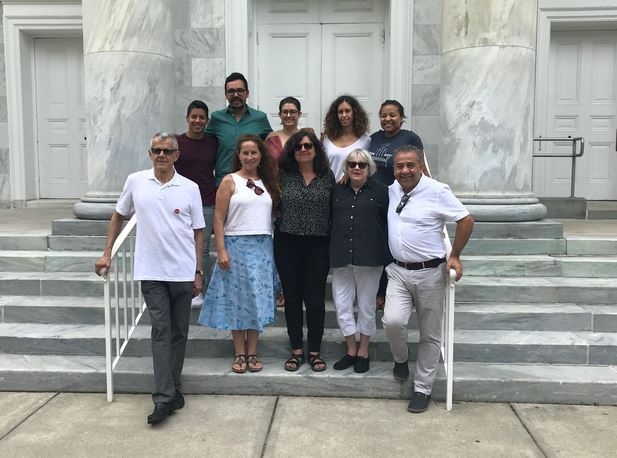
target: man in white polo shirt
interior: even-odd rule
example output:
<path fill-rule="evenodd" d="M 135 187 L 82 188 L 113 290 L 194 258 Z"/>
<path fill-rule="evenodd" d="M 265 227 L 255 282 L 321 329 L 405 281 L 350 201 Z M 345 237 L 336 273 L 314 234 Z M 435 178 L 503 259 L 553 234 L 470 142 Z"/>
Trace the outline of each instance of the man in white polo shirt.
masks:
<path fill-rule="evenodd" d="M 473 218 L 447 185 L 423 175 L 424 155 L 423 150 L 411 145 L 406 145 L 395 151 L 393 163 L 395 182 L 389 186 L 388 237 L 390 250 L 394 260 L 386 269 L 388 279 L 383 324 L 395 362 L 393 374 L 398 381 L 405 381 L 409 376 L 408 360 L 409 356 L 407 326 L 412 310 L 416 311 L 420 334 L 414 381 L 413 395 L 407 411 L 418 413 L 425 411 L 428 407 L 439 361 L 442 328 L 444 295 L 448 270 L 455 269 L 458 281 L 462 276 L 463 270 L 459 257 L 471 234 L 474 222 Z M 447 262 L 443 229 L 446 221 L 456 221 L 456 231 L 451 254 Z"/>
<path fill-rule="evenodd" d="M 138 218 L 135 249 L 134 280 L 141 280 L 141 288 L 151 319 L 151 340 L 154 374 L 154 390 L 152 395 L 155 406 L 153 413 L 148 418 L 148 423 L 153 425 L 162 421 L 172 412 L 184 406 L 184 398 L 180 391 L 180 377 L 182 370 L 189 326 L 191 300 L 202 291 L 202 257 L 204 218 L 200 193 L 197 184 L 176 173 L 174 166 L 179 157 L 178 144 L 174 134 L 158 133 L 152 136 L 149 153 L 154 168 L 130 174 L 127 179 L 109 224 L 107 240 L 103 255 L 95 264 L 95 272 L 99 275 L 106 275 L 111 264 L 111 252 L 113 245 L 121 230 L 124 219 L 134 211 Z"/>

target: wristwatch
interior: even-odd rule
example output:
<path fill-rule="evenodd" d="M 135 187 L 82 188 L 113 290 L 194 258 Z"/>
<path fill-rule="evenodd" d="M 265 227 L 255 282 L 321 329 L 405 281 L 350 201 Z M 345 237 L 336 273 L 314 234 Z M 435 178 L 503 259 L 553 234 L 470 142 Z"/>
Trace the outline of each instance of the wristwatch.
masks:
<path fill-rule="evenodd" d="M 204 275 L 204 274 L 203 270 L 196 270 L 195 274 L 197 275 L 198 274 L 202 276 Z"/>

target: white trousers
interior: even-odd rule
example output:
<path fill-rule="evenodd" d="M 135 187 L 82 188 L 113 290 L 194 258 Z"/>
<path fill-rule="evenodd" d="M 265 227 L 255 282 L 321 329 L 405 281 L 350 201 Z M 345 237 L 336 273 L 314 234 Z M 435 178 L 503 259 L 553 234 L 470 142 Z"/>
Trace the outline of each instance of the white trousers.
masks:
<path fill-rule="evenodd" d="M 443 320 L 444 298 L 446 279 L 445 263 L 433 268 L 417 270 L 408 270 L 393 263 L 386 267 L 386 272 L 388 276 L 384 314 L 382 320 L 395 363 L 405 363 L 409 358 L 407 325 L 412 311 L 415 307 L 419 329 L 418 353 L 414 378 L 414 391 L 430 395 L 436 375 L 439 362 Z"/>
<path fill-rule="evenodd" d="M 379 283 L 383 266 L 359 266 L 349 265 L 345 267 L 333 268 L 332 290 L 334 303 L 336 308 L 337 318 L 340 329 L 345 337 L 354 335 L 358 332 L 371 337 L 376 333 L 375 314 L 375 300 L 379 287 Z M 353 305 L 357 295 L 358 313 L 357 325 L 354 318 Z"/>

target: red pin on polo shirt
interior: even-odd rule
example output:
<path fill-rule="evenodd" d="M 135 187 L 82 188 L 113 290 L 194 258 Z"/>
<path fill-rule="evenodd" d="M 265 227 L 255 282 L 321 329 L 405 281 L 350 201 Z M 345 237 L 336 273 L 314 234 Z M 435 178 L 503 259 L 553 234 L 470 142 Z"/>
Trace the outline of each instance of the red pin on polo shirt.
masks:
<path fill-rule="evenodd" d="M 174 211 L 175 214 L 179 214 L 180 212 L 180 211 L 177 207 Z"/>

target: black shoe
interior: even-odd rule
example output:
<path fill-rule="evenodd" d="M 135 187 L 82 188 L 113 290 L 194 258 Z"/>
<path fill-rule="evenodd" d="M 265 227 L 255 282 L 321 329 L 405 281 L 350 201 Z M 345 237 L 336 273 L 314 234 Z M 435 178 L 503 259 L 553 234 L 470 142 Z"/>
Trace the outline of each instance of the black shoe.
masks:
<path fill-rule="evenodd" d="M 393 370 L 393 375 L 396 380 L 400 382 L 402 382 L 406 381 L 409 377 L 409 372 L 408 361 L 407 361 L 403 363 L 397 363 L 396 361 Z"/>
<path fill-rule="evenodd" d="M 359 373 L 364 373 L 368 371 L 369 369 L 369 357 L 366 357 L 358 356 L 354 365 L 354 372 Z"/>
<path fill-rule="evenodd" d="M 147 421 L 149 425 L 154 425 L 159 423 L 169 416 L 169 414 L 173 411 L 171 403 L 165 403 L 159 402 L 155 403 L 155 407 L 153 413 L 147 417 Z"/>
<path fill-rule="evenodd" d="M 414 393 L 409 403 L 408 407 L 408 411 L 412 413 L 421 413 L 427 410 L 429 406 L 429 402 L 431 397 L 432 396 L 417 392 Z"/>
<path fill-rule="evenodd" d="M 356 361 L 356 357 L 348 354 L 345 354 L 342 358 L 333 365 L 334 370 L 343 370 L 348 368 L 354 365 Z"/>
<path fill-rule="evenodd" d="M 176 390 L 175 395 L 175 396 L 169 404 L 170 404 L 171 410 L 172 411 L 178 410 L 183 408 L 185 404 L 185 400 L 182 394 L 179 390 Z"/>

